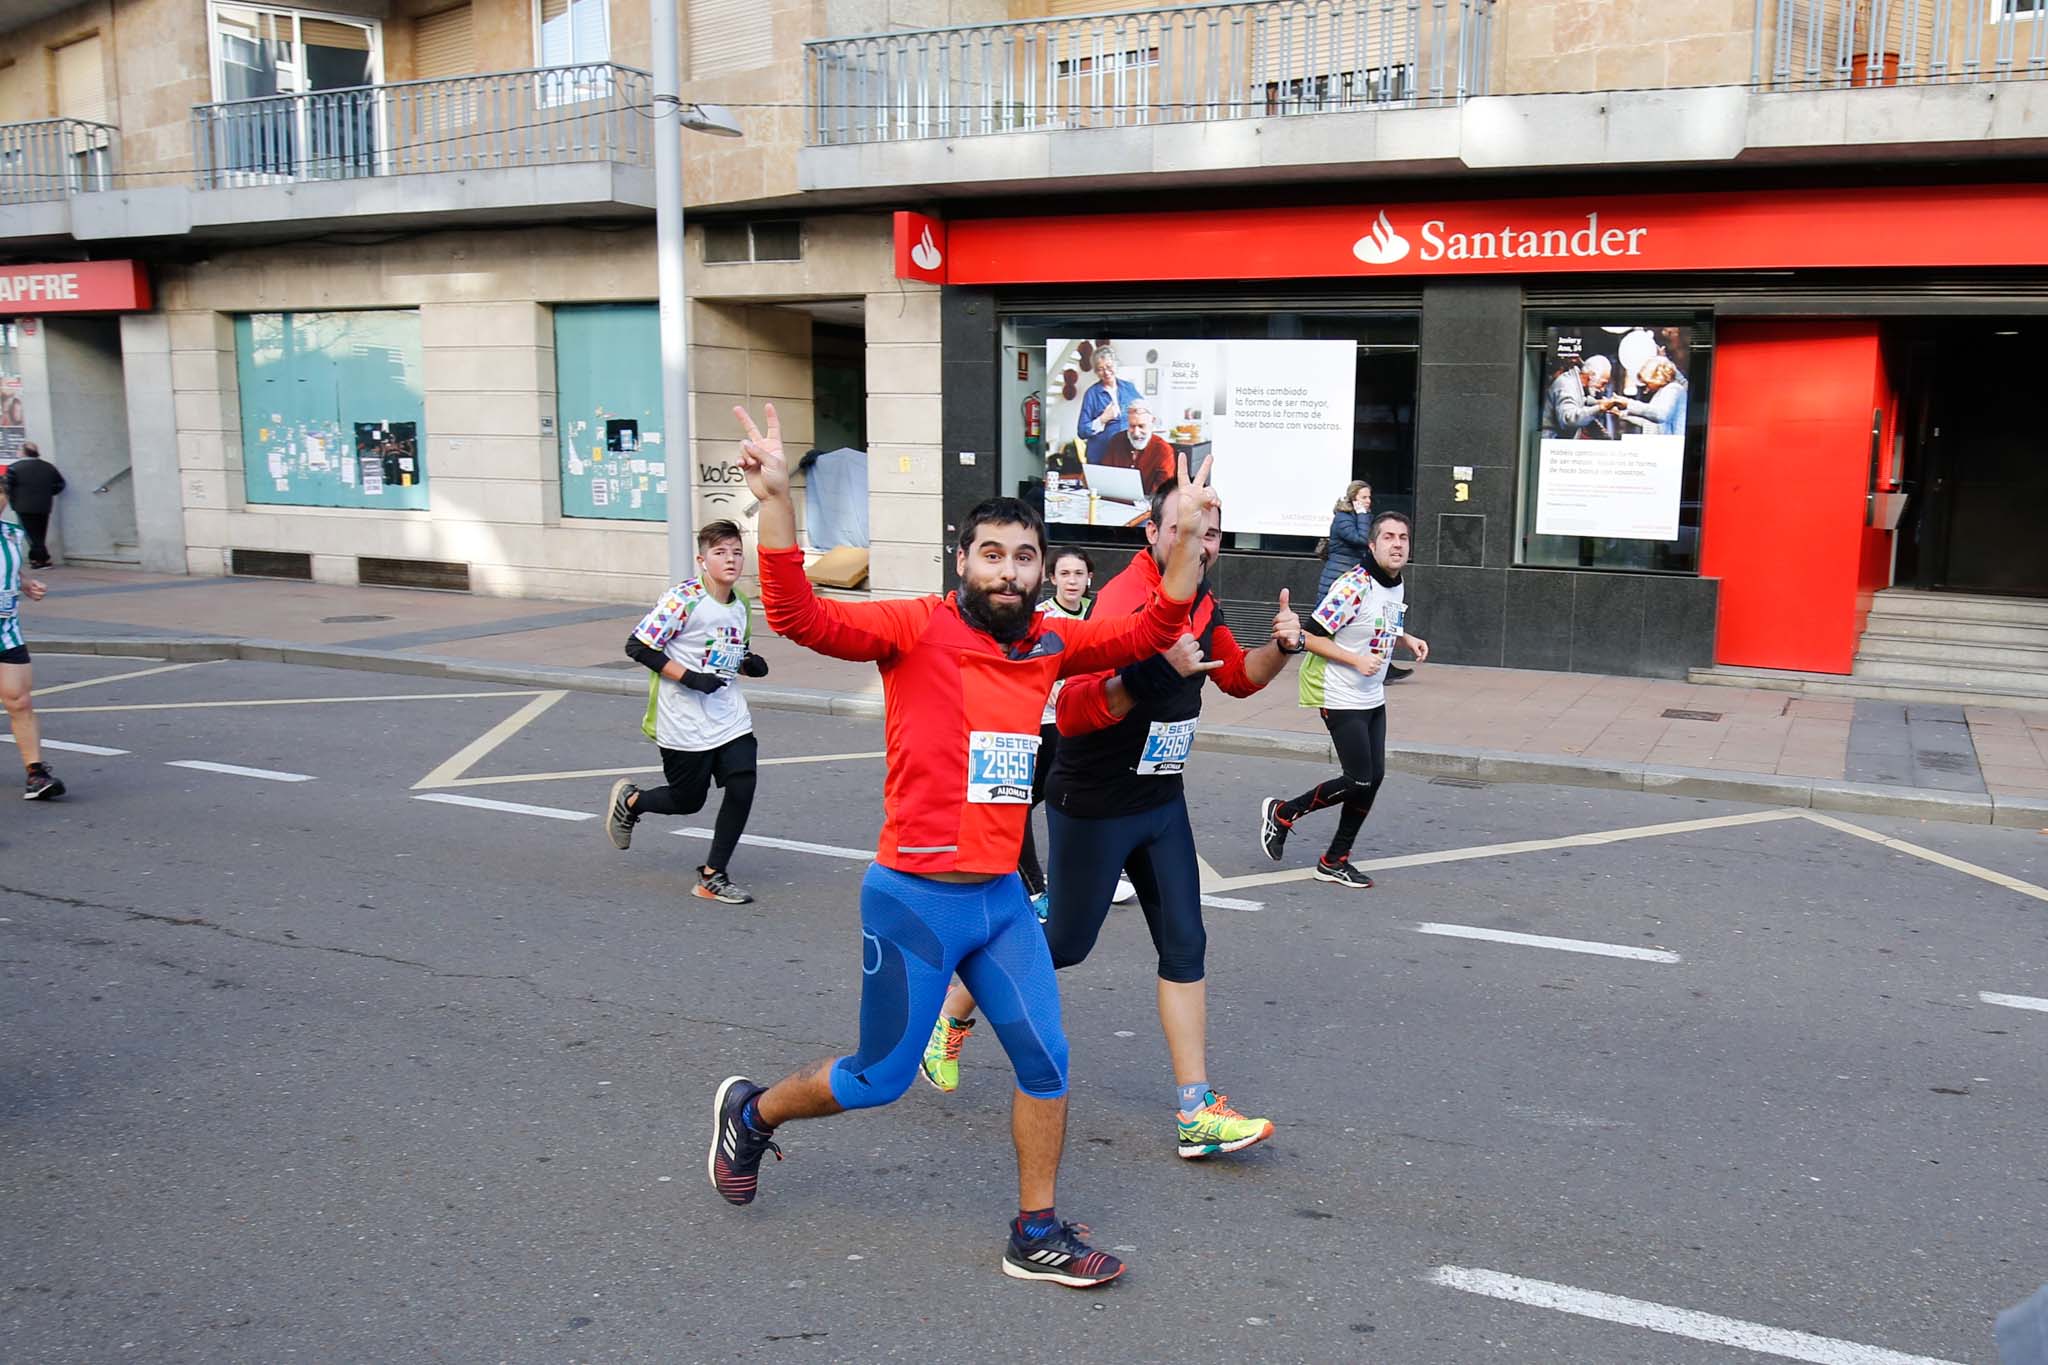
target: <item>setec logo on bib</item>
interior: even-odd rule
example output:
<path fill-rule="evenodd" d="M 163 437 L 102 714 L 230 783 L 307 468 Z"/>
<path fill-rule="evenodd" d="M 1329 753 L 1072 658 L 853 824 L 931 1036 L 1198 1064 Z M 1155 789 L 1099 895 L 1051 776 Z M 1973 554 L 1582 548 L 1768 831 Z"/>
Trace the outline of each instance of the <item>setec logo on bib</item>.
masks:
<path fill-rule="evenodd" d="M 1183 773 L 1190 755 L 1198 721 L 1195 717 L 1176 721 L 1156 721 L 1151 723 L 1135 772 L 1139 775 L 1178 775 Z"/>
<path fill-rule="evenodd" d="M 1001 732 L 974 731 L 969 734 L 968 802 L 983 804 L 1030 804 L 1036 753 L 1042 741 L 1038 735 Z"/>

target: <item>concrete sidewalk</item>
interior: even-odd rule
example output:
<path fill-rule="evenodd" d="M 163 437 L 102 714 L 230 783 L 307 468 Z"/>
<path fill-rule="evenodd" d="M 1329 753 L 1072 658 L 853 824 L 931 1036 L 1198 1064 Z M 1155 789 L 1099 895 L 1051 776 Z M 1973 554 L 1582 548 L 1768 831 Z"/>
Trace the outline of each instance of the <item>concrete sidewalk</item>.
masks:
<path fill-rule="evenodd" d="M 1552 782 L 1982 823 L 2048 827 L 2048 712 L 1816 699 L 1655 679 L 1427 665 L 1390 690 L 1390 760 L 1397 769 L 1453 779 Z M 647 676 L 623 657 L 623 641 L 648 604 L 524 600 L 244 578 L 168 577 L 106 569 L 62 568 L 43 574 L 52 591 L 42 604 L 22 604 L 31 647 L 51 652 L 138 652 L 175 657 L 248 657 L 639 695 Z M 769 678 L 747 688 L 757 706 L 879 715 L 880 685 L 873 667 L 825 659 L 766 634 L 756 645 L 772 666 Z M 1317 713 L 1297 707 L 1291 671 L 1265 693 L 1242 701 L 1212 691 L 1204 709 L 1203 747 L 1329 757 L 1326 736 Z"/>

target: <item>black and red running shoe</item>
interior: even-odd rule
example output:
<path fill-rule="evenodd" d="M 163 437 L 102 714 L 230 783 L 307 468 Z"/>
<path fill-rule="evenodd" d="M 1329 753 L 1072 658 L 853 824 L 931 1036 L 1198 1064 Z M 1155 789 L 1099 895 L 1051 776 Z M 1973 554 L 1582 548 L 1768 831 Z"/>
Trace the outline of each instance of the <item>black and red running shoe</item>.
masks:
<path fill-rule="evenodd" d="M 1123 1274 L 1126 1266 L 1115 1256 L 1089 1247 L 1081 1238 L 1090 1230 L 1084 1225 L 1068 1222 L 1029 1225 L 1021 1231 L 1013 1225 L 1002 1268 L 1005 1275 L 1023 1280 L 1041 1280 L 1075 1288 L 1092 1288 L 1106 1284 Z"/>
<path fill-rule="evenodd" d="M 756 1131 L 741 1117 L 749 1101 L 766 1091 L 743 1076 L 733 1076 L 720 1083 L 714 1102 L 714 1132 L 707 1162 L 709 1179 L 725 1201 L 738 1207 L 751 1203 L 756 1196 L 759 1165 L 765 1153 L 772 1150 L 780 1161 L 783 1153 L 770 1136 Z"/>

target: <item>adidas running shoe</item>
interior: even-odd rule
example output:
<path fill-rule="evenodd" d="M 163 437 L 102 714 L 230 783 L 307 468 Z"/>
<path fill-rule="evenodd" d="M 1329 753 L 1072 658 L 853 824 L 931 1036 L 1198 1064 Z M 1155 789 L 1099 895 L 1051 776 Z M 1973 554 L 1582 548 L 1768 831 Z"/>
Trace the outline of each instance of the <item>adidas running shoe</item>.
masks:
<path fill-rule="evenodd" d="M 764 1154 L 772 1150 L 780 1161 L 783 1153 L 770 1136 L 756 1132 L 741 1118 L 748 1101 L 766 1091 L 743 1076 L 731 1076 L 721 1083 L 714 1100 L 714 1132 L 707 1162 L 709 1179 L 725 1201 L 739 1207 L 753 1202 L 757 1191 L 758 1169 Z"/>
<path fill-rule="evenodd" d="M 1040 1280 L 1075 1288 L 1092 1288 L 1106 1284 L 1122 1274 L 1126 1266 L 1115 1256 L 1089 1247 L 1082 1239 L 1090 1230 L 1084 1225 L 1064 1221 L 1056 1224 L 1032 1225 L 1030 1230 L 1041 1235 L 1029 1236 L 1013 1227 L 1002 1265 L 1004 1275 L 1022 1280 Z"/>
<path fill-rule="evenodd" d="M 941 1014 L 935 1025 L 921 1060 L 921 1072 L 931 1085 L 942 1092 L 950 1093 L 957 1089 L 959 1082 L 959 1054 L 974 1024 L 974 1020 L 958 1021 Z"/>
<path fill-rule="evenodd" d="M 700 869 L 697 882 L 692 893 L 697 897 L 734 905 L 751 903 L 754 899 L 751 894 L 731 882 L 724 870 L 705 867 Z"/>
<path fill-rule="evenodd" d="M 1374 883 L 1370 876 L 1350 864 L 1349 856 L 1345 855 L 1333 862 L 1326 857 L 1319 858 L 1313 874 L 1316 879 L 1358 889 L 1371 889 Z"/>
<path fill-rule="evenodd" d="M 1261 803 L 1261 820 L 1260 837 L 1263 850 L 1270 859 L 1277 862 L 1282 858 L 1286 839 L 1292 823 L 1284 820 L 1278 815 L 1282 802 L 1280 798 L 1268 797 Z"/>
<path fill-rule="evenodd" d="M 1233 1109 L 1225 1097 L 1209 1090 L 1203 1106 L 1192 1113 L 1178 1114 L 1179 1156 L 1188 1159 L 1197 1159 L 1220 1153 L 1236 1152 L 1272 1137 L 1275 1127 L 1271 1121 L 1260 1118 L 1247 1118 Z"/>
<path fill-rule="evenodd" d="M 630 809 L 630 800 L 640 789 L 627 779 L 621 779 L 613 785 L 607 804 L 605 820 L 605 828 L 614 846 L 622 850 L 629 848 L 634 827 L 639 817 Z"/>

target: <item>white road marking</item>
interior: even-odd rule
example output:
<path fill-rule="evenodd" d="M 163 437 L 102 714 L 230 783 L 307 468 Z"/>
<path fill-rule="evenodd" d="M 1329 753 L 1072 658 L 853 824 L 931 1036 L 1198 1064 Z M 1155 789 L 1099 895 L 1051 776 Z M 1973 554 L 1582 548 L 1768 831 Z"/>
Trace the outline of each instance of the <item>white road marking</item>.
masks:
<path fill-rule="evenodd" d="M 113 704 L 96 706 L 38 707 L 39 714 L 69 714 L 168 711 L 253 707 L 264 707 L 492 698 L 536 695 L 530 691 L 494 691 L 296 698 L 270 698 L 158 703 Z"/>
<path fill-rule="evenodd" d="M 79 743 L 54 740 L 45 738 L 40 741 L 43 748 L 102 756 L 124 756 L 130 754 L 128 750 Z M 0 740 L 10 743 L 17 743 L 15 736 L 11 735 L 0 736 Z"/>
<path fill-rule="evenodd" d="M 1581 953 L 1595 955 L 1670 964 L 1681 962 L 1680 955 L 1673 952 L 1593 941 L 1538 935 L 1452 924 L 1425 922 L 1415 925 L 1418 931 L 1427 934 Z"/>
<path fill-rule="evenodd" d="M 317 779 L 311 775 L 195 760 L 169 760 L 166 765 L 201 771 L 287 783 L 308 782 Z"/>
<path fill-rule="evenodd" d="M 1775 809 L 1733 815 L 1569 835 L 1550 839 L 1530 840 L 1396 856 L 1368 861 L 1354 860 L 1353 866 L 1369 871 L 1431 865 L 1569 848 L 1579 848 L 1747 825 L 1798 819 L 1809 813 L 1801 810 Z M 1314 868 L 1300 868 L 1278 873 L 1261 873 L 1216 880 L 1208 889 L 1221 891 L 1312 879 Z"/>
<path fill-rule="evenodd" d="M 658 765 L 614 768 L 453 778 L 436 783 L 438 787 L 459 787 L 593 779 L 610 777 L 658 774 L 664 770 Z M 760 766 L 803 764 L 880 758 L 885 755 L 880 751 L 836 754 L 788 756 L 758 760 Z"/>
<path fill-rule="evenodd" d="M 2048 1012 L 2048 998 L 2043 998 L 1988 992 L 1979 992 L 1978 998 L 1984 1003 L 2031 1011 Z"/>
<path fill-rule="evenodd" d="M 1469 1293 L 1692 1339 L 1819 1365 L 1957 1365 L 1953 1362 L 1741 1320 L 1481 1269 L 1442 1265 L 1428 1275 L 1429 1282 Z"/>
<path fill-rule="evenodd" d="M 507 813 L 522 814 L 567 821 L 584 821 L 598 818 L 595 813 L 501 801 L 446 793 L 415 794 L 415 800 L 462 806 Z"/>
<path fill-rule="evenodd" d="M 2048 902 L 2048 889 L 2012 876 L 1909 842 L 1893 838 L 1833 816 L 1811 811 L 1798 811 L 1798 815 L 1819 824 L 1965 874 L 2043 902 Z"/>
<path fill-rule="evenodd" d="M 852 848 L 776 838 L 768 836 L 742 835 L 739 841 L 744 844 L 810 853 L 823 856 L 863 862 L 873 862 L 875 858 L 874 850 Z M 676 835 L 693 838 L 712 839 L 715 831 L 701 828 L 687 827 L 671 831 Z"/>
<path fill-rule="evenodd" d="M 863 862 L 874 862 L 874 850 L 821 844 L 765 836 L 741 835 L 741 843 Z M 1263 903 L 1227 897 L 1202 896 L 1202 903 L 1223 909 L 1254 911 L 1263 909 Z M 714 837 L 714 830 L 688 826 L 671 832 L 680 836 L 707 839 Z"/>
<path fill-rule="evenodd" d="M 469 769 L 566 696 L 567 691 L 558 690 L 533 694 L 527 704 L 489 729 L 414 784 L 414 791 L 448 785 L 464 776 Z"/>
<path fill-rule="evenodd" d="M 150 676 L 197 667 L 215 661 L 209 660 L 198 660 L 189 662 L 166 664 L 155 667 L 45 687 L 35 688 L 35 695 L 40 698 L 78 689 Z"/>

